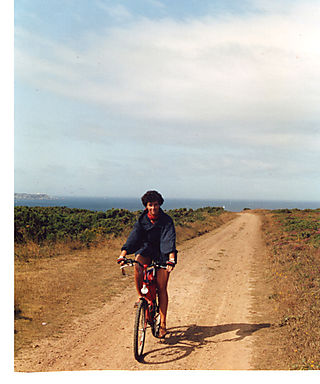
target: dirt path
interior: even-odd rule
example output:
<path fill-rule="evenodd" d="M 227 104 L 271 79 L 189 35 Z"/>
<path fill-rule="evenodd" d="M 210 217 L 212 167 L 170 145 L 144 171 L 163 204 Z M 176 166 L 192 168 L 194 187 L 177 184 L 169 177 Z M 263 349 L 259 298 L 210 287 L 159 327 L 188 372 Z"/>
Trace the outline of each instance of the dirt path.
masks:
<path fill-rule="evenodd" d="M 254 304 L 253 293 L 256 275 L 253 271 L 257 259 L 264 250 L 261 235 L 259 216 L 251 213 L 241 213 L 235 219 L 215 231 L 184 243 L 179 249 L 179 262 L 170 279 L 169 286 L 168 338 L 162 343 L 153 338 L 150 331 L 147 334 L 144 361 L 140 363 L 134 361 L 132 347 L 132 333 L 134 314 L 133 302 L 137 299 L 133 285 L 101 309 L 79 320 L 66 335 L 58 339 L 44 340 L 32 349 L 21 354 L 15 365 L 15 371 L 102 370 L 182 370 L 207 370 L 211 369 L 234 370 L 246 370 L 253 369 L 253 354 L 256 335 L 269 327 L 268 323 L 264 321 L 254 322 L 256 310 Z"/>

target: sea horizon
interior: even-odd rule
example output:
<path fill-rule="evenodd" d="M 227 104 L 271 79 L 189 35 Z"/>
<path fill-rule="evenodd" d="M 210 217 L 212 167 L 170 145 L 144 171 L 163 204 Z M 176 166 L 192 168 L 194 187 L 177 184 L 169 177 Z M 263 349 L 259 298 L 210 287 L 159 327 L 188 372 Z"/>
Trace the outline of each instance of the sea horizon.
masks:
<path fill-rule="evenodd" d="M 320 201 L 279 200 L 257 199 L 211 199 L 189 198 L 166 198 L 162 208 L 166 210 L 183 208 L 192 209 L 196 209 L 210 206 L 219 207 L 223 207 L 226 211 L 239 212 L 246 208 L 253 209 L 299 209 L 316 209 L 320 208 Z M 95 211 L 105 211 L 111 209 L 126 209 L 130 211 L 135 211 L 143 209 L 140 198 L 126 197 L 106 197 L 62 196 L 50 196 L 50 199 L 14 199 L 14 206 L 39 206 L 43 207 L 64 206 L 71 208 L 85 209 Z"/>

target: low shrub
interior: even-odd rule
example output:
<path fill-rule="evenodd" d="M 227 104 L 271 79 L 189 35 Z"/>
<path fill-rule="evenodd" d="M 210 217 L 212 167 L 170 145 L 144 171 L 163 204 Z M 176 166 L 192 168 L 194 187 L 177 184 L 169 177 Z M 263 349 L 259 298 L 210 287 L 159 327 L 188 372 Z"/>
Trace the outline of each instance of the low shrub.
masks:
<path fill-rule="evenodd" d="M 270 297 L 274 304 L 275 310 L 278 315 L 278 324 L 281 329 L 283 340 L 281 347 L 283 351 L 283 359 L 285 359 L 289 369 L 319 369 L 320 365 L 320 238 L 320 210 L 312 210 L 284 209 L 264 213 L 264 235 L 269 251 L 270 278 L 273 285 L 274 292 Z"/>
<path fill-rule="evenodd" d="M 16 256 L 24 254 L 26 259 L 32 254 L 37 255 L 44 254 L 39 250 L 45 248 L 47 249 L 60 243 L 71 244 L 76 244 L 76 248 L 79 249 L 79 243 L 85 246 L 89 247 L 107 238 L 122 236 L 128 234 L 138 217 L 143 211 L 132 212 L 124 209 L 111 209 L 104 212 L 70 208 L 64 207 L 37 207 L 15 206 L 14 223 L 14 237 L 16 248 Z M 223 208 L 211 207 L 196 209 L 197 210 L 182 208 L 165 211 L 173 218 L 176 226 L 181 226 L 183 227 L 198 221 L 204 221 L 208 215 L 213 216 L 219 215 L 224 212 Z M 37 252 L 29 252 L 29 248 L 32 249 L 37 248 Z M 26 244 L 32 244 L 32 247 L 26 247 Z"/>

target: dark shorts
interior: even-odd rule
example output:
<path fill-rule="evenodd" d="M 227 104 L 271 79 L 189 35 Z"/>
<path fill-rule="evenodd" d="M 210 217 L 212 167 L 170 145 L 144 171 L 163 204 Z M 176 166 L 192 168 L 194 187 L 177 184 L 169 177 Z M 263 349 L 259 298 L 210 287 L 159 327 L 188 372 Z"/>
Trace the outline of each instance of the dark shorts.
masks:
<path fill-rule="evenodd" d="M 150 258 L 150 260 L 153 260 L 158 264 L 162 266 L 166 266 L 166 264 L 169 259 L 169 254 L 163 254 L 158 251 L 154 251 L 156 250 L 150 246 L 146 245 L 144 245 L 134 254 L 137 256 L 139 254 L 144 257 Z M 177 252 L 176 250 L 176 255 L 175 260 L 177 257 Z"/>

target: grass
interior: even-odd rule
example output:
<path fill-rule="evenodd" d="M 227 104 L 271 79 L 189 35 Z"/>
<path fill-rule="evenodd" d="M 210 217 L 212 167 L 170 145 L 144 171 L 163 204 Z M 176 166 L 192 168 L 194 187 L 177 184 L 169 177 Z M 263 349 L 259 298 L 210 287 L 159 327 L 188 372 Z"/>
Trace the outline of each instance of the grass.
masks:
<path fill-rule="evenodd" d="M 31 347 L 36 348 L 38 343 L 42 338 L 55 337 L 61 337 L 63 333 L 76 319 L 101 307 L 115 295 L 119 294 L 125 287 L 133 284 L 132 271 L 123 276 L 120 272 L 116 260 L 128 233 L 128 229 L 119 236 L 101 237 L 90 243 L 90 248 L 78 241 L 58 241 L 53 244 L 40 244 L 30 241 L 23 244 L 19 243 L 15 244 L 15 288 L 14 292 L 15 306 L 15 356 L 17 357 L 22 349 Z M 188 221 L 185 217 L 176 227 L 177 237 L 177 249 L 182 242 L 201 235 L 216 228 L 235 217 L 233 213 L 221 211 L 219 214 L 215 213 L 201 212 L 201 220 Z"/>
<path fill-rule="evenodd" d="M 274 292 L 269 295 L 269 299 L 273 307 L 279 340 L 280 358 L 288 369 L 301 370 L 309 370 L 320 369 L 320 210 L 285 210 L 265 211 L 261 213 L 263 217 L 263 231 L 268 250 L 268 276 Z"/>

